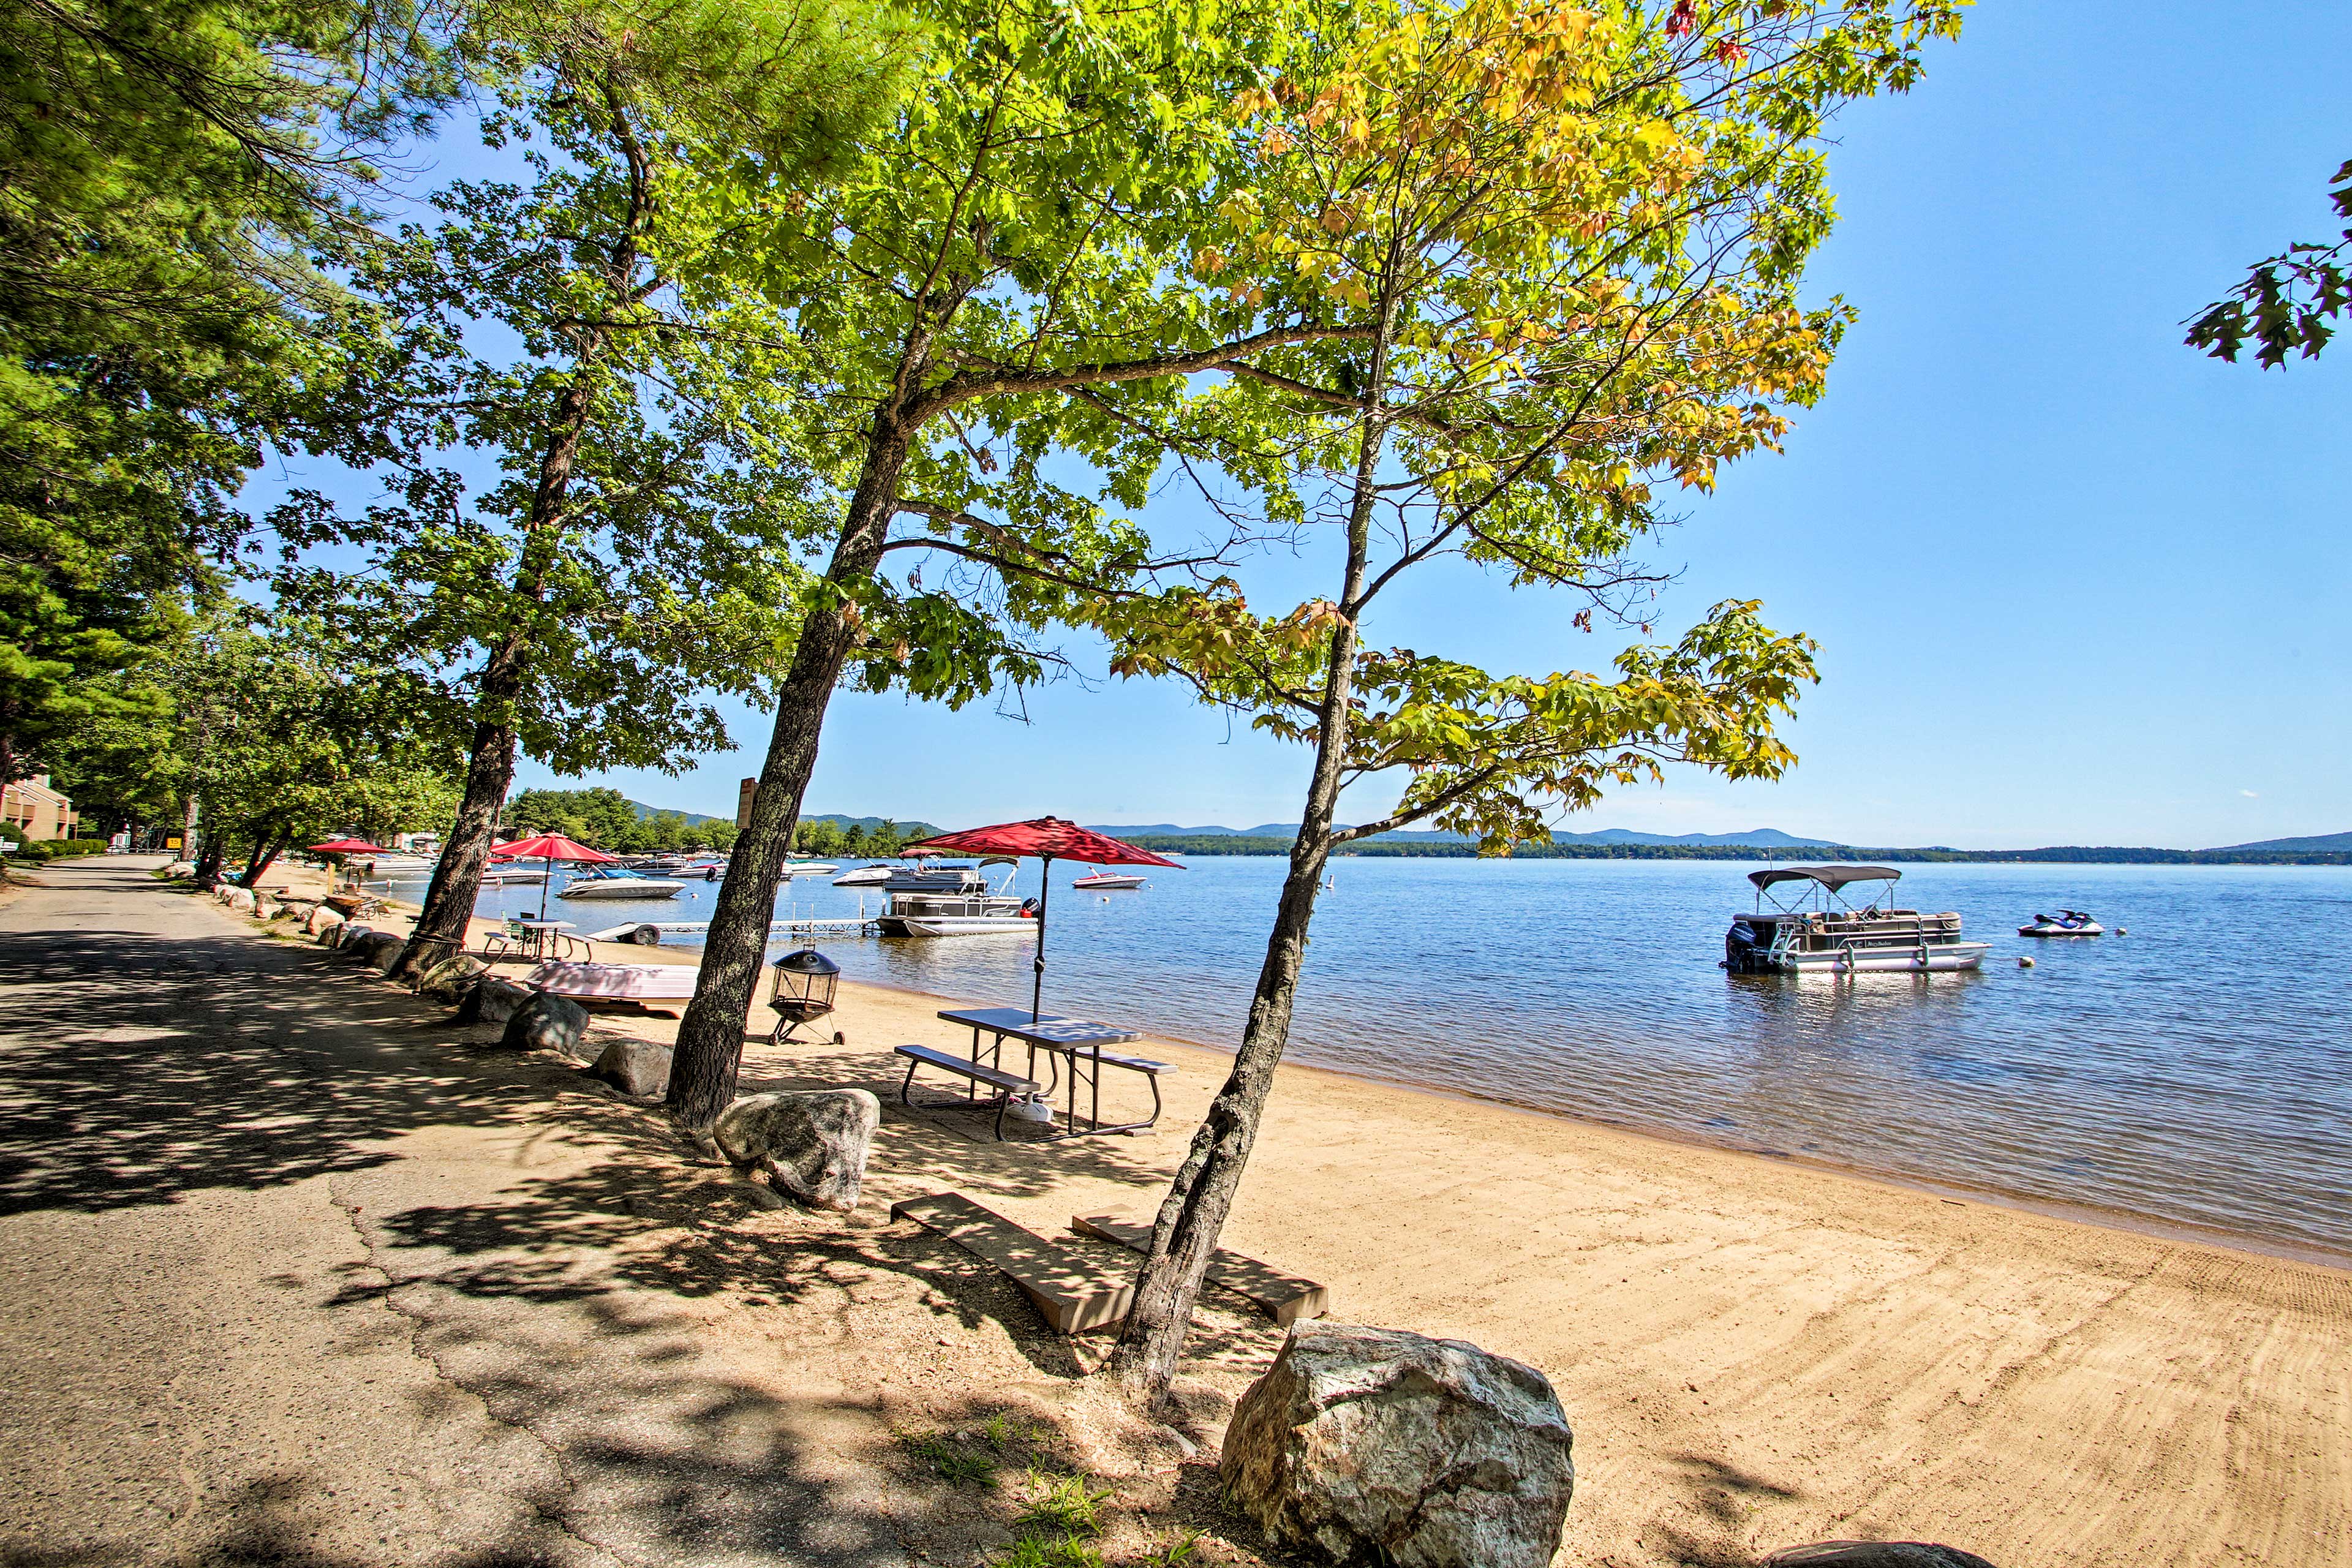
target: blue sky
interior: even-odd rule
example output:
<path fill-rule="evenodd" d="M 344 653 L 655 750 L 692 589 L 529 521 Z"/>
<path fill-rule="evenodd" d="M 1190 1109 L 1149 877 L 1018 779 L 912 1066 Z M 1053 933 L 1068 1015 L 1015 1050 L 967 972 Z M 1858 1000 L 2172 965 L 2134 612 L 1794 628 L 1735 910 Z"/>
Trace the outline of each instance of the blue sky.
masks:
<path fill-rule="evenodd" d="M 1684 832 L 1770 826 L 1867 843 L 2011 847 L 2061 842 L 2201 846 L 2352 828 L 2352 651 L 2345 636 L 2352 568 L 2352 341 L 2332 360 L 2267 373 L 2208 360 L 2181 345 L 2179 322 L 2288 239 L 2330 237 L 2325 180 L 2352 152 L 2341 61 L 2352 53 L 2352 7 L 2326 4 L 2152 6 L 2100 0 L 1987 0 L 1914 93 L 1852 110 L 1831 163 L 1844 217 L 1812 276 L 1860 309 L 1822 406 L 1804 414 L 1785 454 L 1737 465 L 1648 555 L 1682 572 L 1660 616 L 1669 633 L 1725 595 L 1763 598 L 1771 622 L 1820 638 L 1823 679 L 1788 732 L 1803 762 L 1780 784 L 1731 785 L 1685 772 L 1661 788 L 1626 789 L 1562 826 Z M 982 707 L 953 714 L 890 697 L 836 697 L 809 807 L 960 825 L 1050 812 L 1095 823 L 1295 821 L 1306 761 L 1160 687 L 1066 681 L 1028 694 L 1024 724 Z M 1617 643 L 1565 630 L 1561 602 L 1449 568 L 1381 605 L 1374 638 L 1533 672 L 1604 668 Z M 744 748 L 677 778 L 622 773 L 599 777 L 650 803 L 727 814 L 766 740 L 765 717 L 743 712 L 733 726 Z M 1390 804 L 1376 784 L 1349 800 L 1357 818 Z M 527 763 L 523 784 L 558 783 Z"/>

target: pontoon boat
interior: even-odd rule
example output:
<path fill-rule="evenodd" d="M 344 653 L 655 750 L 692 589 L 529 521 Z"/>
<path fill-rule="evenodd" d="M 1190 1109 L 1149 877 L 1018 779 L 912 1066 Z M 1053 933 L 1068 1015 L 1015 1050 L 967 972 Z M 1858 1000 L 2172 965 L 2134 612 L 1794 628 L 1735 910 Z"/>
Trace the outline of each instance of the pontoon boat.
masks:
<path fill-rule="evenodd" d="M 1758 892 L 1758 910 L 1737 917 L 1727 934 L 1725 967 L 1738 973 L 1773 973 L 1849 974 L 1866 972 L 1940 973 L 1979 969 L 1990 944 L 1960 940 L 1961 918 L 1957 912 L 1931 913 L 1890 907 L 1894 884 L 1903 873 L 1886 867 L 1835 865 L 1764 869 L 1748 875 Z M 1856 908 L 1844 891 L 1858 883 L 1869 886 L 1874 895 Z"/>
<path fill-rule="evenodd" d="M 962 936 L 1036 931 L 1026 903 L 1011 893 L 1018 861 L 1003 858 L 989 858 L 974 865 L 926 866 L 897 872 L 884 884 L 885 908 L 877 923 L 879 933 L 888 936 Z M 992 889 L 987 879 L 987 868 L 999 865 L 1008 868 L 1003 880 Z"/>

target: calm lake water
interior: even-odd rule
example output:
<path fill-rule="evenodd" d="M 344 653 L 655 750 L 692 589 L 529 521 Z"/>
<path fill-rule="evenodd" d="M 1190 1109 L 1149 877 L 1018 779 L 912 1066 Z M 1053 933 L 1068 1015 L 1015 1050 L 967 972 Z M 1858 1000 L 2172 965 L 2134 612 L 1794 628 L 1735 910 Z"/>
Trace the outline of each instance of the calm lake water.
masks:
<path fill-rule="evenodd" d="M 2352 1246 L 2352 868 L 1980 865 L 1906 867 L 1901 904 L 1963 913 L 1968 936 L 1993 943 L 1981 974 L 1833 978 L 1731 977 L 1717 966 L 1728 918 L 1754 904 L 1744 862 L 1356 859 L 1336 862 L 1336 886 L 1320 900 L 1291 1045 L 1294 1058 L 1356 1073 L 1879 1173 L 2187 1222 L 2335 1253 Z M 1228 1048 L 1237 1040 L 1285 867 L 1273 858 L 1202 858 L 1133 893 L 1083 895 L 1066 884 L 1084 868 L 1055 864 L 1045 1005 Z M 850 977 L 965 999 L 1026 1002 L 1031 944 L 1017 936 L 946 940 L 837 939 L 822 944 Z M 629 919 L 706 920 L 717 889 L 698 884 L 670 904 L 551 904 L 587 931 Z M 2090 910 L 2119 938 L 2039 942 L 2012 933 L 2033 912 L 2060 905 Z M 858 891 L 803 879 L 777 901 L 804 913 L 853 913 Z M 483 911 L 536 909 L 538 889 L 487 892 Z M 1017 890 L 1036 891 L 1036 863 L 1026 862 Z"/>

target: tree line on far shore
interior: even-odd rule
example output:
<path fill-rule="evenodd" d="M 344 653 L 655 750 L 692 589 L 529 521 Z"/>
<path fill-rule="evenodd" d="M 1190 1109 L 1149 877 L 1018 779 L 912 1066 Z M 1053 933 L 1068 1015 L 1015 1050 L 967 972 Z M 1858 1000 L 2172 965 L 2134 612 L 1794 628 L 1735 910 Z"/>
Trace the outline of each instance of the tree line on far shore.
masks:
<path fill-rule="evenodd" d="M 1822 845 L 1785 846 L 1602 844 L 1528 841 L 1512 844 L 1505 853 L 1517 859 L 1668 859 L 1822 863 L 1828 862 L 1962 863 L 2087 863 L 2168 865 L 2352 865 L 2352 851 L 2292 851 L 2061 846 L 2015 850 L 1965 850 L 1937 847 L 1898 847 Z M 1129 842 L 1160 853 L 1202 856 L 1289 856 L 1294 839 L 1229 835 L 1144 835 L 1130 836 Z M 1336 853 L 1352 858 L 1479 858 L 1495 852 L 1475 842 L 1384 841 L 1353 843 Z"/>

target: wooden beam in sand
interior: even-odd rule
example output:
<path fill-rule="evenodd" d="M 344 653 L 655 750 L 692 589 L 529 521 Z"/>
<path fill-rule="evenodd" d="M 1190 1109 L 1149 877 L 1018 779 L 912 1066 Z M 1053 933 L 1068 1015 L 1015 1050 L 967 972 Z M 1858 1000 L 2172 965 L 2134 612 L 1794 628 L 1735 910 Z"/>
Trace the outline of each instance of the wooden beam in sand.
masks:
<path fill-rule="evenodd" d="M 950 1192 L 893 1204 L 891 1217 L 909 1219 L 927 1226 L 1002 1272 L 1024 1292 L 1056 1333 L 1071 1335 L 1119 1323 L 1131 1307 L 1133 1282 L 1107 1274 L 1078 1255 L 1029 1231 L 961 1194 Z"/>
<path fill-rule="evenodd" d="M 1322 1317 L 1329 1311 L 1328 1288 L 1309 1279 L 1285 1273 L 1262 1262 L 1221 1247 L 1213 1254 L 1206 1276 L 1212 1281 L 1248 1299 L 1279 1325 L 1286 1325 L 1298 1319 Z M 1079 1233 L 1109 1241 L 1140 1253 L 1149 1253 L 1152 1234 L 1151 1227 L 1113 1215 L 1073 1217 L 1072 1227 Z"/>

